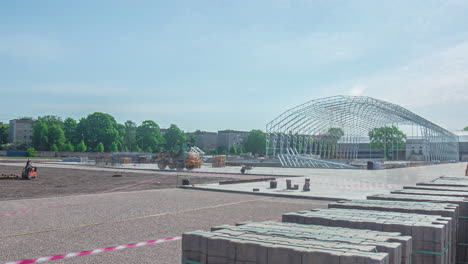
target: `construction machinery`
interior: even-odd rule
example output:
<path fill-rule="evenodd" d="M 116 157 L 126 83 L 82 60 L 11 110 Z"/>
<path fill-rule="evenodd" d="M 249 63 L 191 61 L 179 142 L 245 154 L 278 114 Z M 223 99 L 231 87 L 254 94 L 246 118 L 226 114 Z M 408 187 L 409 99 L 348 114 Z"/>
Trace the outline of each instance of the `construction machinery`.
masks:
<path fill-rule="evenodd" d="M 33 179 L 37 177 L 37 167 L 33 166 L 32 165 L 32 161 L 29 159 L 28 159 L 25 167 L 24 167 L 21 175 L 22 179 Z"/>
<path fill-rule="evenodd" d="M 28 180 L 37 178 L 37 167 L 33 166 L 32 165 L 32 161 L 29 159 L 28 159 L 25 166 L 22 171 L 21 176 L 17 174 L 2 174 L 0 175 L 0 179 L 17 179 Z"/>
<path fill-rule="evenodd" d="M 167 168 L 172 169 L 182 170 L 185 168 L 189 170 L 196 168 L 200 168 L 202 162 L 200 154 L 195 150 L 197 149 L 190 148 L 184 143 L 180 144 L 177 144 L 172 151 L 158 153 L 156 160 L 157 165 L 158 163 L 158 168 L 162 170 Z"/>
<path fill-rule="evenodd" d="M 242 165 L 241 168 L 240 172 L 243 174 L 244 174 L 248 171 L 252 170 L 252 166 L 248 165 Z"/>

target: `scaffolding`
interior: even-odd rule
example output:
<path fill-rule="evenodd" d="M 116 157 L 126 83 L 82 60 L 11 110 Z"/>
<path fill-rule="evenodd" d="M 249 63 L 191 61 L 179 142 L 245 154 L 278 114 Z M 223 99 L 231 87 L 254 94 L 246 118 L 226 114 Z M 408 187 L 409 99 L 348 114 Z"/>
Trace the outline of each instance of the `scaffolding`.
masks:
<path fill-rule="evenodd" d="M 351 161 L 360 159 L 360 146 L 368 143 L 370 156 L 377 151 L 386 151 L 372 149 L 369 136 L 369 132 L 375 128 L 391 126 L 402 127 L 410 130 L 408 138 L 418 142 L 420 150 L 413 156 L 418 156 L 421 161 L 458 161 L 459 155 L 458 136 L 398 105 L 369 97 L 359 96 L 334 96 L 310 101 L 286 111 L 266 125 L 267 139 L 265 152 L 278 158 L 284 167 L 344 168 L 352 168 Z"/>

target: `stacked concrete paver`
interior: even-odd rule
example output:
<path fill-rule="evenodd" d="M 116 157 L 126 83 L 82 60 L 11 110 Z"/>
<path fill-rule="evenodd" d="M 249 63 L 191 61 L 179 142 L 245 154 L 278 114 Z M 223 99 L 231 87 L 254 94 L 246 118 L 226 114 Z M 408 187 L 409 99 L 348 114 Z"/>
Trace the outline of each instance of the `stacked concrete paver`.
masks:
<path fill-rule="evenodd" d="M 457 262 L 462 263 L 468 263 L 468 206 L 468 199 L 463 197 L 438 196 L 430 195 L 401 194 L 382 194 L 378 195 L 368 196 L 367 199 L 372 200 L 402 201 L 426 202 L 441 203 L 448 203 L 457 204 L 459 207 L 459 218 L 455 220 L 458 221 L 457 239 L 457 251 L 456 249 Z"/>
<path fill-rule="evenodd" d="M 402 188 L 407 189 L 411 189 L 426 190 L 453 191 L 464 192 L 468 192 L 468 187 L 454 187 L 448 186 L 430 185 L 417 185 L 415 186 L 405 186 Z"/>
<path fill-rule="evenodd" d="M 353 200 L 351 201 L 343 201 L 332 203 L 327 206 L 330 208 L 357 209 L 362 210 L 368 210 L 383 211 L 407 213 L 413 213 L 448 217 L 451 226 L 452 232 L 450 243 L 451 251 L 450 259 L 453 264 L 456 260 L 457 231 L 458 227 L 459 211 L 458 205 L 447 203 L 437 203 L 419 202 L 372 200 Z"/>
<path fill-rule="evenodd" d="M 317 209 L 310 211 L 303 211 L 295 213 L 283 214 L 283 221 L 296 223 L 345 227 L 357 229 L 364 229 L 388 232 L 399 232 L 406 236 L 412 236 L 413 240 L 413 246 L 412 263 L 416 264 L 451 263 L 450 256 L 451 253 L 450 242 L 452 234 L 450 218 L 440 216 L 391 212 L 373 211 L 369 210 L 339 209 L 331 208 L 333 209 Z"/>
<path fill-rule="evenodd" d="M 347 228 L 312 225 L 306 225 L 291 223 L 268 221 L 270 222 L 256 223 L 252 222 L 240 227 L 242 229 L 253 230 L 261 228 L 276 236 L 285 235 L 284 229 L 288 229 L 292 231 L 286 231 L 293 233 L 300 239 L 305 239 L 319 242 L 322 241 L 328 241 L 345 245 L 348 244 L 365 245 L 376 246 L 375 252 L 389 253 L 389 263 L 401 263 L 410 257 L 412 250 L 412 238 L 408 236 L 403 236 L 397 232 L 386 232 L 367 230 L 362 230 Z"/>
<path fill-rule="evenodd" d="M 466 192 L 451 191 L 441 190 L 429 190 L 409 189 L 402 189 L 404 190 L 399 190 L 393 191 L 390 193 L 400 194 L 421 195 L 445 196 L 459 197 L 463 197 L 468 198 L 468 193 Z"/>
<path fill-rule="evenodd" d="M 225 225 L 213 227 L 211 232 L 197 231 L 183 234 L 182 251 L 183 263 L 196 264 L 355 264 L 443 264 L 468 263 L 468 177 L 442 177 L 429 182 L 419 183 L 415 186 L 408 186 L 403 190 L 394 191 L 390 194 L 374 195 L 364 200 L 343 201 L 330 204 L 328 209 L 319 209 L 283 214 L 283 222 L 248 222 L 240 223 L 235 226 Z"/>
<path fill-rule="evenodd" d="M 301 225 L 289 223 L 269 222 L 253 222 L 237 226 L 222 226 L 213 228 L 211 232 L 195 231 L 183 234 L 183 259 L 189 262 L 205 263 L 209 264 L 216 263 L 233 263 L 252 264 L 256 263 L 273 264 L 304 264 L 319 263 L 342 264 L 368 263 L 397 264 L 410 262 L 402 262 L 402 259 L 408 259 L 409 252 L 411 252 L 411 237 L 403 236 L 398 233 L 320 226 Z"/>
<path fill-rule="evenodd" d="M 468 177 L 441 177 L 429 182 L 418 183 L 418 185 L 437 186 L 443 186 L 462 187 L 468 187 Z"/>

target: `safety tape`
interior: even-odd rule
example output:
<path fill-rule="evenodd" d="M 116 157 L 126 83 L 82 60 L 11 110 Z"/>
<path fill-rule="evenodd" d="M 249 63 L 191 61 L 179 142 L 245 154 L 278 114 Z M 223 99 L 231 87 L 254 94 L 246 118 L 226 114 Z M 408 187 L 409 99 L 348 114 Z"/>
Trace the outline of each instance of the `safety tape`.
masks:
<path fill-rule="evenodd" d="M 7 262 L 3 264 L 24 264 L 37 263 L 54 260 L 70 258 L 80 256 L 95 254 L 112 251 L 118 250 L 149 245 L 156 244 L 173 241 L 179 240 L 183 237 L 179 236 L 171 237 L 153 240 L 146 241 L 142 242 L 116 246 L 109 247 L 91 250 L 88 250 L 58 255 L 43 257 L 31 259 L 20 260 L 11 262 Z"/>
<path fill-rule="evenodd" d="M 328 183 L 311 181 L 309 182 L 311 186 L 316 185 L 322 185 L 331 187 L 335 187 L 339 189 L 390 189 L 399 188 L 402 186 L 398 185 L 391 184 L 377 183 L 357 183 L 345 185 L 340 184 Z M 291 181 L 291 183 L 298 184 L 300 185 L 305 183 L 306 182 Z M 279 179 L 285 181 L 288 179 Z"/>

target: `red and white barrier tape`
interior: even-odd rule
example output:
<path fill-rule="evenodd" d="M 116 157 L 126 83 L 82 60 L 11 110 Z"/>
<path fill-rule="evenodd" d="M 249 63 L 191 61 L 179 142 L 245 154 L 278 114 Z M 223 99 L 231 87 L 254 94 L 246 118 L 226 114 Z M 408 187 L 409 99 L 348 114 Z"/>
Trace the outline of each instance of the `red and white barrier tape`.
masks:
<path fill-rule="evenodd" d="M 402 187 L 400 185 L 392 184 L 379 183 L 375 182 L 370 182 L 360 181 L 353 184 L 342 184 L 330 183 L 322 182 L 310 181 L 311 186 L 316 185 L 320 185 L 329 187 L 333 187 L 339 189 L 391 189 L 398 188 Z M 298 184 L 300 185 L 305 183 L 305 181 L 303 182 L 295 181 L 291 181 L 291 183 Z M 280 180 L 286 181 L 286 179 L 282 179 Z"/>
<path fill-rule="evenodd" d="M 95 254 L 112 251 L 125 249 L 130 248 L 143 246 L 179 240 L 183 237 L 180 236 L 171 237 L 154 240 L 145 241 L 145 242 L 134 243 L 123 245 L 116 246 L 84 251 L 74 252 L 66 254 L 57 255 L 37 258 L 31 259 L 21 260 L 9 262 L 3 264 L 24 264 L 37 263 L 54 260 L 70 258 L 79 256 Z"/>

